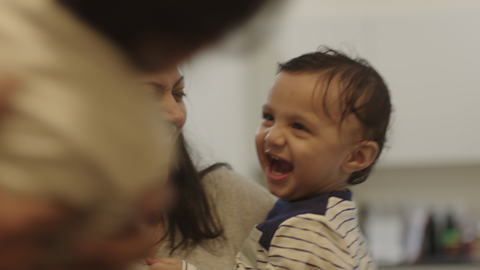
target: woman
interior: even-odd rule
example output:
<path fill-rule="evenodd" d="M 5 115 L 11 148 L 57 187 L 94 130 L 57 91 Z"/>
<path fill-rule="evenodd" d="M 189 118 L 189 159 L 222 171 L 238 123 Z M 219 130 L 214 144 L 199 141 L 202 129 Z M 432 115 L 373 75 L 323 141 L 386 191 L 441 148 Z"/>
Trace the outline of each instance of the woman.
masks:
<path fill-rule="evenodd" d="M 188 260 L 202 269 L 232 269 L 235 264 L 235 256 L 254 225 L 265 220 L 269 211 L 273 205 L 274 199 L 268 191 L 259 185 L 229 170 L 226 164 L 215 164 L 201 171 L 197 170 L 189 154 L 188 149 L 182 130 L 186 120 L 186 109 L 183 99 L 185 95 L 184 88 L 184 79 L 176 67 L 164 71 L 151 74 L 144 77 L 143 82 L 146 92 L 152 95 L 158 102 L 164 116 L 172 125 L 172 143 L 176 149 L 170 179 L 170 184 L 175 194 L 173 201 L 167 215 L 159 218 L 149 230 L 155 242 L 152 247 L 147 253 L 145 257 L 171 257 Z M 135 265 L 135 269 L 148 269 L 144 263 Z"/>

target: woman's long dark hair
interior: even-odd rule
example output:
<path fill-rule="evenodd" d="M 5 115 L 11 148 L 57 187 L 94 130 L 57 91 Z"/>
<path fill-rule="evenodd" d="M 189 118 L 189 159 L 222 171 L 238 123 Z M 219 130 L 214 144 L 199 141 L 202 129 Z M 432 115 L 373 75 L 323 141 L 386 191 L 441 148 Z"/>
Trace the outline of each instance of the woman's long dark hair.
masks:
<path fill-rule="evenodd" d="M 170 253 L 173 253 L 177 248 L 185 249 L 193 247 L 208 239 L 214 239 L 223 235 L 223 227 L 219 224 L 217 215 L 209 203 L 207 195 L 201 182 L 201 179 L 210 172 L 218 168 L 223 167 L 229 168 L 229 165 L 224 163 L 216 163 L 203 170 L 198 171 L 193 161 L 189 152 L 189 148 L 182 133 L 180 133 L 177 142 L 177 163 L 171 174 L 170 180 L 177 191 L 175 204 L 166 216 L 166 234 L 161 240 L 167 239 L 170 243 Z M 180 242 L 176 237 L 181 236 Z"/>

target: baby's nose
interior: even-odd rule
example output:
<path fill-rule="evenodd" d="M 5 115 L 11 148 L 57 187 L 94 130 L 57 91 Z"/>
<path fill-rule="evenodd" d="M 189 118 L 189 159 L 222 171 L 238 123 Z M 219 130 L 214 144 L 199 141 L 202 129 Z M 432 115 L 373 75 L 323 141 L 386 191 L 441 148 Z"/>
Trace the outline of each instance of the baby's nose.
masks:
<path fill-rule="evenodd" d="M 265 142 L 270 145 L 275 146 L 283 146 L 286 144 L 286 140 L 282 129 L 275 126 L 272 126 L 265 137 Z"/>

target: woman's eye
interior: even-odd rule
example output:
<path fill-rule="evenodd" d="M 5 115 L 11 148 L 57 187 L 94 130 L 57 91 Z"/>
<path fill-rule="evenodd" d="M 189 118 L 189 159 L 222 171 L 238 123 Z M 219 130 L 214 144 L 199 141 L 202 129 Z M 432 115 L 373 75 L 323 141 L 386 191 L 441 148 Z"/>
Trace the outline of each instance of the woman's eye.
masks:
<path fill-rule="evenodd" d="M 307 130 L 304 125 L 297 123 L 295 123 L 291 126 L 295 129 L 307 131 Z"/>
<path fill-rule="evenodd" d="M 186 93 L 182 91 L 183 92 L 174 93 L 173 95 L 176 101 L 179 102 L 183 101 L 183 99 L 186 95 Z"/>
<path fill-rule="evenodd" d="M 263 119 L 268 121 L 272 121 L 274 120 L 273 116 L 267 113 L 263 113 Z"/>

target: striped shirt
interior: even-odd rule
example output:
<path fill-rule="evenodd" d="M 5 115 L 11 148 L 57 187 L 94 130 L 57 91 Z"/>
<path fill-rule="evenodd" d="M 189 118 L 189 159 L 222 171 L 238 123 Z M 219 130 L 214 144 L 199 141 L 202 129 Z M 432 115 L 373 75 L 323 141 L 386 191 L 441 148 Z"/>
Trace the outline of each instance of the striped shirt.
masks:
<path fill-rule="evenodd" d="M 356 269 L 360 270 L 376 268 L 364 238 L 358 225 L 357 208 L 351 197 L 351 191 L 334 191 L 329 193 L 322 194 L 315 197 L 291 202 L 279 199 L 275 206 L 271 211 L 267 220 L 254 228 L 250 236 L 245 242 L 244 247 L 237 257 L 237 269 L 289 269 L 293 270 L 304 269 Z M 252 242 L 257 238 L 257 243 Z M 251 252 L 253 247 L 255 252 Z"/>
<path fill-rule="evenodd" d="M 251 232 L 250 236 L 245 241 L 242 249 L 237 256 L 237 270 L 252 269 L 323 270 L 338 269 L 371 270 L 376 268 L 365 240 L 359 227 L 357 215 L 357 207 L 351 199 L 351 191 L 335 191 L 319 195 L 312 198 L 290 201 L 279 199 L 274 207 L 270 212 L 266 221 L 257 225 Z M 184 262 L 184 269 L 195 269 L 193 265 Z"/>

